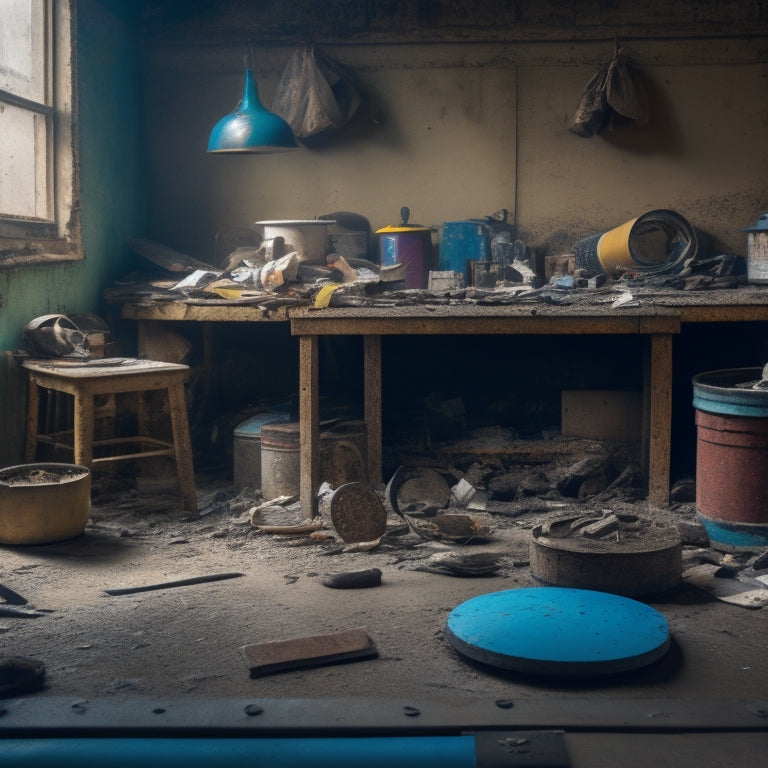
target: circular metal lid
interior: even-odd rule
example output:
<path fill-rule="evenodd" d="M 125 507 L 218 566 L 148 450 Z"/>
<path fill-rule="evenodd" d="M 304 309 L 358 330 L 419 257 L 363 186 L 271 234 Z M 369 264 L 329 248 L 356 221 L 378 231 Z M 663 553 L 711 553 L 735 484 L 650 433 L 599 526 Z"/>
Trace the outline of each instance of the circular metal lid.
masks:
<path fill-rule="evenodd" d="M 647 665 L 665 654 L 671 643 L 668 623 L 663 615 L 648 605 L 618 595 L 589 590 L 552 587 L 540 587 L 501 591 L 478 596 L 453 609 L 447 620 L 448 638 L 455 649 L 471 659 L 505 669 L 529 673 L 570 675 L 620 672 Z"/>
<path fill-rule="evenodd" d="M 418 225 L 401 225 L 397 226 L 391 225 L 387 225 L 386 227 L 376 230 L 376 234 L 403 233 L 426 232 L 431 232 L 431 228 Z"/>
<path fill-rule="evenodd" d="M 335 490 L 331 498 L 331 517 L 334 527 L 344 542 L 351 543 L 373 541 L 381 537 L 386 532 L 386 510 L 376 491 L 368 485 L 360 482 L 352 482 L 341 486 Z"/>

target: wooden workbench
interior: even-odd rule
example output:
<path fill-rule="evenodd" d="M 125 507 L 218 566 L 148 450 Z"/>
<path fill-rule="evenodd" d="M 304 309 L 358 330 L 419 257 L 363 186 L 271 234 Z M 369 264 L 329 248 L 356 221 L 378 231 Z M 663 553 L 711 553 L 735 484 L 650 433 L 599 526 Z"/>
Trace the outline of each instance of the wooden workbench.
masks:
<path fill-rule="evenodd" d="M 376 308 L 298 309 L 291 312 L 291 333 L 300 337 L 301 500 L 304 510 L 314 510 L 319 482 L 319 429 L 318 338 L 327 335 L 361 335 L 364 342 L 364 417 L 368 428 L 369 476 L 372 482 L 381 482 L 382 439 L 381 388 L 381 336 L 386 335 L 497 335 L 501 334 L 552 335 L 642 335 L 646 340 L 643 392 L 643 440 L 650 502 L 657 504 L 668 504 L 671 430 L 672 366 L 672 336 L 680 332 L 680 320 L 673 311 L 640 308 L 611 311 L 599 308 L 582 309 L 576 314 L 572 309 L 538 305 L 488 306 L 451 306 L 447 305 Z"/>
<path fill-rule="evenodd" d="M 471 304 L 434 304 L 383 307 L 355 307 L 316 309 L 306 306 L 283 307 L 268 313 L 253 305 L 178 301 L 123 305 L 122 317 L 138 321 L 140 335 L 152 323 L 172 321 L 205 322 L 290 322 L 291 333 L 299 337 L 300 414 L 301 429 L 301 493 L 303 509 L 314 512 L 319 481 L 319 402 L 318 339 L 326 335 L 362 336 L 364 344 L 364 405 L 369 445 L 369 475 L 372 481 L 381 481 L 382 436 L 381 389 L 381 337 L 387 335 L 496 335 L 500 334 L 537 335 L 639 335 L 646 340 L 643 391 L 643 454 L 648 480 L 648 496 L 650 503 L 665 506 L 669 500 L 672 382 L 672 339 L 686 323 L 768 322 L 768 286 L 747 286 L 736 289 L 687 292 L 673 290 L 645 291 L 638 294 L 640 306 L 614 308 L 604 300 L 557 307 L 539 301 L 490 306 Z"/>

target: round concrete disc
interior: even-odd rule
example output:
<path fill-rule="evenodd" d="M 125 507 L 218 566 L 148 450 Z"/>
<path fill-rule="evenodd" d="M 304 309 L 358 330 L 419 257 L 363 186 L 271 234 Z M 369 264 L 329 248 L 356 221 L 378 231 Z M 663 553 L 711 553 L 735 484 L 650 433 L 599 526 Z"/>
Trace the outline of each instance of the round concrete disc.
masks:
<path fill-rule="evenodd" d="M 447 619 L 447 633 L 453 647 L 468 658 L 501 668 L 528 673 L 577 675 L 626 671 L 650 664 L 665 654 L 671 644 L 668 623 L 661 613 L 640 602 L 614 594 L 578 589 L 540 587 L 500 591 L 470 599 L 453 610 Z"/>
<path fill-rule="evenodd" d="M 330 511 L 332 523 L 342 540 L 348 543 L 354 543 L 372 541 L 381 537 L 385 533 L 387 514 L 383 503 L 373 488 L 361 482 L 353 482 L 341 486 L 334 491 L 330 503 Z"/>

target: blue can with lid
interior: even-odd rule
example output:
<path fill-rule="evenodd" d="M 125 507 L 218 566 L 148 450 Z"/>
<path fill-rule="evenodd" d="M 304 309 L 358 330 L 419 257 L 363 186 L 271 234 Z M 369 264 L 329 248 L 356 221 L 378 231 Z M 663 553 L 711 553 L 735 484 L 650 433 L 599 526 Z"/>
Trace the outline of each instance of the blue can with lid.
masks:
<path fill-rule="evenodd" d="M 464 221 L 444 222 L 442 229 L 442 236 L 439 248 L 438 270 L 457 272 L 462 275 L 465 285 L 469 285 L 471 281 L 471 260 L 491 260 L 491 237 L 487 223 L 482 220 L 469 219 Z"/>

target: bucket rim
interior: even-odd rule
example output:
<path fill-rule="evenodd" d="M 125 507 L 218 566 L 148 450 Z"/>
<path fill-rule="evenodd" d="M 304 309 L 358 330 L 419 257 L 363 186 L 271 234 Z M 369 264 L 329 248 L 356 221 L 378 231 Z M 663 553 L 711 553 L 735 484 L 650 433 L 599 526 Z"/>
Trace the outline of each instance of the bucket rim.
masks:
<path fill-rule="evenodd" d="M 712 413 L 749 417 L 768 417 L 768 389 L 737 388 L 734 384 L 760 379 L 762 375 L 762 367 L 747 367 L 704 372 L 693 377 L 693 407 L 699 410 Z"/>
<path fill-rule="evenodd" d="M 752 367 L 745 367 L 715 370 L 702 372 L 693 376 L 692 381 L 696 385 L 715 388 L 714 384 L 707 383 L 706 378 L 734 378 L 738 376 L 748 377 L 744 380 L 749 380 L 749 378 L 754 378 L 757 373 L 759 379 L 763 369 L 757 365 Z M 749 391 L 760 392 L 765 390 L 744 390 Z M 721 390 L 723 387 L 715 387 Z"/>

